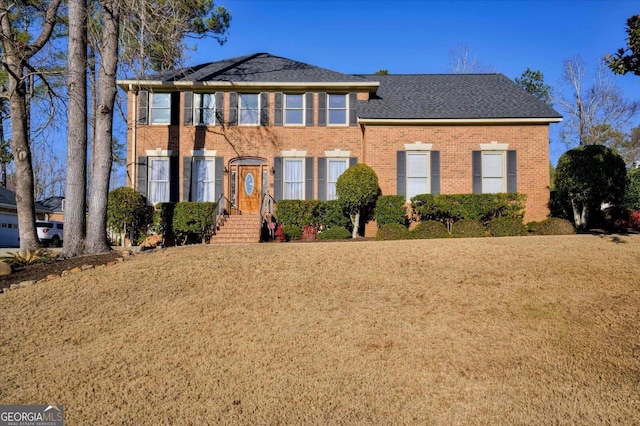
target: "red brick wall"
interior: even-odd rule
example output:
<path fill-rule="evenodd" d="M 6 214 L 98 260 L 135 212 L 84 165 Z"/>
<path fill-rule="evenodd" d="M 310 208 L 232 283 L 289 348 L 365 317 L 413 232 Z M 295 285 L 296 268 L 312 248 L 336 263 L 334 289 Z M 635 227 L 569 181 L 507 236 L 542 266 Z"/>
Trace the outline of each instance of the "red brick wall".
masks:
<path fill-rule="evenodd" d="M 274 94 L 270 93 L 270 126 L 182 126 L 150 125 L 138 126 L 136 130 L 136 156 L 145 155 L 145 151 L 158 148 L 171 150 L 180 157 L 180 171 L 179 182 L 182 182 L 182 157 L 190 155 L 189 151 L 196 149 L 216 150 L 218 156 L 223 156 L 226 163 L 233 158 L 244 156 L 264 157 L 270 169 L 273 164 L 273 158 L 280 155 L 280 151 L 295 149 L 307 152 L 307 156 L 318 157 L 326 156 L 324 151 L 338 149 L 350 151 L 350 155 L 371 166 L 378 175 L 383 194 L 394 194 L 396 190 L 396 151 L 405 149 L 404 144 L 420 141 L 433 144 L 432 149 L 441 151 L 441 193 L 472 193 L 471 152 L 480 149 L 480 144 L 494 141 L 509 144 L 509 150 L 517 150 L 518 164 L 518 191 L 528 195 L 525 221 L 544 219 L 548 215 L 549 180 L 548 125 L 470 125 L 424 126 L 328 126 L 324 127 L 284 126 L 273 126 L 274 108 Z M 131 150 L 133 146 L 132 133 L 134 96 L 129 93 L 128 163 L 132 162 Z M 315 122 L 317 123 L 318 99 L 317 93 L 314 99 Z M 225 97 L 225 119 L 228 119 L 228 93 Z M 128 168 L 128 184 L 131 185 L 131 163 Z M 367 99 L 367 93 L 359 93 L 358 99 Z M 273 195 L 273 178 L 268 185 Z M 317 182 L 317 162 L 313 167 Z"/>

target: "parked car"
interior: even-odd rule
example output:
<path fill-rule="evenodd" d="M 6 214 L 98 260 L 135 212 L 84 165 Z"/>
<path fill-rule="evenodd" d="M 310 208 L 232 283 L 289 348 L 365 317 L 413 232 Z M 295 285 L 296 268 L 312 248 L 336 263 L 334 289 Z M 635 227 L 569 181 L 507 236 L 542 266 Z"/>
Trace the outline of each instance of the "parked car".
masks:
<path fill-rule="evenodd" d="M 49 221 L 45 222 L 36 222 L 37 235 L 41 243 L 45 245 L 52 245 L 56 247 L 60 247 L 63 242 L 63 222 Z"/>

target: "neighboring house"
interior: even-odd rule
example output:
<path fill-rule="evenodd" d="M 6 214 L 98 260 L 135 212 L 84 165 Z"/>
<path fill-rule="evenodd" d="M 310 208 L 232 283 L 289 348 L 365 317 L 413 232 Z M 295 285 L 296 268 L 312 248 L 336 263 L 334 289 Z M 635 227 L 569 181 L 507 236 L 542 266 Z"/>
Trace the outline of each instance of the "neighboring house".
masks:
<path fill-rule="evenodd" d="M 52 221 L 58 221 L 63 222 L 64 218 L 65 196 L 53 196 L 39 201 L 40 204 L 45 207 L 49 210 L 49 214 L 47 220 Z"/>
<path fill-rule="evenodd" d="M 214 201 L 224 194 L 243 212 L 259 210 L 261 197 L 267 193 L 277 199 L 334 199 L 337 177 L 348 167 L 358 162 L 366 163 L 377 172 L 382 194 L 402 194 L 407 199 L 421 193 L 521 192 L 528 195 L 525 220 L 540 220 L 548 216 L 549 184 L 548 124 L 562 121 L 559 114 L 501 74 L 445 75 L 348 75 L 264 53 L 259 53 L 164 73 L 141 80 L 120 80 L 118 85 L 128 93 L 128 184 L 142 193 L 152 203 L 167 201 Z"/>
<path fill-rule="evenodd" d="M 0 247 L 19 247 L 19 237 L 18 222 L 15 193 L 5 188 L 0 188 Z M 48 220 L 50 210 L 36 201 L 35 205 L 36 219 L 41 220 Z"/>

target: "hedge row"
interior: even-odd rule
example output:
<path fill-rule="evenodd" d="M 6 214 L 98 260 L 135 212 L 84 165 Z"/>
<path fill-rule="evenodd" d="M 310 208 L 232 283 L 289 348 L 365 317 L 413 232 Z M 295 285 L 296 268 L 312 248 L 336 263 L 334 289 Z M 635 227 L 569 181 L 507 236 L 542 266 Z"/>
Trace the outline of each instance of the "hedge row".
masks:
<path fill-rule="evenodd" d="M 175 239 L 182 244 L 198 242 L 206 242 L 213 236 L 215 221 L 214 215 L 217 208 L 217 202 L 179 202 L 177 203 L 161 203 L 157 204 L 153 222 L 155 232 L 163 235 L 165 241 Z"/>
<path fill-rule="evenodd" d="M 526 195 L 518 193 L 498 193 L 494 194 L 442 194 L 438 195 L 426 194 L 418 195 L 411 198 L 412 213 L 421 220 L 435 220 L 445 223 L 449 223 L 464 220 L 477 220 L 486 223 L 495 218 L 504 216 L 515 218 L 523 218 Z"/>
<path fill-rule="evenodd" d="M 453 223 L 450 233 L 442 222 L 432 220 L 422 221 L 411 231 L 406 227 L 397 223 L 385 224 L 378 229 L 376 240 L 422 239 L 433 238 L 467 238 L 493 236 L 507 236 L 540 235 L 561 235 L 574 234 L 575 230 L 570 221 L 557 218 L 549 218 L 539 222 L 531 222 L 525 226 L 520 218 L 499 217 L 489 221 L 485 226 L 480 220 L 463 219 Z"/>

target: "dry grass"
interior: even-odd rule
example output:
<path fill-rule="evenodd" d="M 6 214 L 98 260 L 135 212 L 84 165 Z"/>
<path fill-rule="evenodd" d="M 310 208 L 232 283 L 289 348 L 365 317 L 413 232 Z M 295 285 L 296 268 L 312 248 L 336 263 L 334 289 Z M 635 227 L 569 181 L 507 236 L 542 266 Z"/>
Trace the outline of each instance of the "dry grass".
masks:
<path fill-rule="evenodd" d="M 133 260 L 105 269 L 95 270 L 0 295 L 0 403 L 64 403 L 68 424 L 355 424 L 640 424 L 640 237 L 563 236 L 543 237 L 310 244 L 273 244 L 230 246 L 193 246 L 137 256 Z"/>

